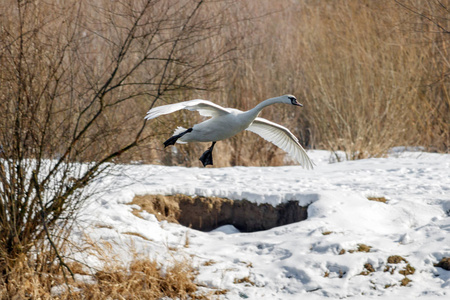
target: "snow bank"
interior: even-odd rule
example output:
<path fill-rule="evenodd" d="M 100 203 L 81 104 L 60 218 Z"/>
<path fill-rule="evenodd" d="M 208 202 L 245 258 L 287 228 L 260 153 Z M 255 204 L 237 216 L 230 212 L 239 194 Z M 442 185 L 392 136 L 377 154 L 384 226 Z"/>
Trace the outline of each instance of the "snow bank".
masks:
<path fill-rule="evenodd" d="M 163 262 L 169 257 L 178 256 L 190 258 L 199 271 L 198 282 L 209 287 L 229 290 L 223 299 L 296 299 L 357 298 L 412 299 L 418 297 L 429 299 L 448 296 L 450 292 L 450 272 L 433 266 L 443 257 L 450 255 L 450 155 L 413 152 L 393 153 L 391 157 L 334 163 L 329 163 L 330 154 L 325 151 L 309 151 L 310 155 L 316 165 L 315 171 L 306 171 L 297 166 L 278 167 L 189 168 L 156 166 L 118 166 L 110 175 L 95 183 L 95 189 L 102 192 L 85 208 L 83 221 L 90 224 L 87 231 L 94 240 L 114 241 L 117 247 L 132 240 L 137 250 Z M 227 226 L 208 233 L 196 231 L 179 225 L 159 222 L 150 213 L 141 218 L 135 217 L 129 204 L 135 195 L 156 194 L 170 195 L 176 193 L 250 200 L 257 203 L 268 203 L 275 205 L 285 201 L 296 200 L 302 205 L 309 204 L 307 220 L 261 232 L 241 233 L 234 228 Z M 399 254 L 405 260 L 398 264 L 388 264 L 388 257 Z M 387 198 L 387 203 L 368 201 L 367 196 L 381 196 Z M 358 251 L 362 244 L 371 248 L 369 252 Z M 123 246 L 122 257 L 129 260 L 129 254 Z M 400 285 L 405 276 L 411 281 L 405 286 Z M 413 274 L 406 273 L 409 265 L 415 269 Z M 138 233 L 141 237 L 124 234 L 129 232 Z M 187 235 L 189 239 L 189 247 L 184 247 Z M 169 249 L 179 249 L 171 254 Z"/>

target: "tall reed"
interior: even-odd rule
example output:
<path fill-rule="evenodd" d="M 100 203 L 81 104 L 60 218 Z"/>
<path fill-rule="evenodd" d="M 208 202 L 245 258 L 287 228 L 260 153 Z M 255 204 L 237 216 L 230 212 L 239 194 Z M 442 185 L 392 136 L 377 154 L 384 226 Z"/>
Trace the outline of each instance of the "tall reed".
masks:
<path fill-rule="evenodd" d="M 273 106 L 263 110 L 262 116 L 286 126 L 293 131 L 307 148 L 338 150 L 344 150 L 348 159 L 384 156 L 393 146 L 420 146 L 433 151 L 448 151 L 450 135 L 450 107 L 447 52 L 448 34 L 436 32 L 432 24 L 412 13 L 394 0 L 373 1 L 247 1 L 235 4 L 241 7 L 236 13 L 242 21 L 224 29 L 239 32 L 245 37 L 239 41 L 239 55 L 222 66 L 227 76 L 220 80 L 220 90 L 199 94 L 181 95 L 175 102 L 202 97 L 226 106 L 248 109 L 267 98 L 288 93 L 296 95 L 304 105 L 303 109 L 294 110 L 283 105 Z M 232 139 L 218 143 L 216 150 L 216 165 L 222 166 L 237 165 L 276 165 L 289 163 L 282 151 L 252 133 L 243 133 Z M 173 159 L 165 162 L 198 166 L 197 158 L 208 145 L 177 146 L 176 154 L 166 151 L 160 153 L 171 153 Z M 450 18 L 431 4 L 419 0 L 407 2 L 414 7 L 431 9 L 428 14 Z M 188 121 L 194 113 L 180 113 L 184 124 L 193 124 L 197 117 Z M 158 139 L 158 143 L 168 136 L 167 132 Z M 184 160 L 173 160 L 174 157 L 184 157 Z M 160 144 L 155 144 L 155 148 L 161 149 Z M 169 117 L 164 120 L 176 121 Z"/>

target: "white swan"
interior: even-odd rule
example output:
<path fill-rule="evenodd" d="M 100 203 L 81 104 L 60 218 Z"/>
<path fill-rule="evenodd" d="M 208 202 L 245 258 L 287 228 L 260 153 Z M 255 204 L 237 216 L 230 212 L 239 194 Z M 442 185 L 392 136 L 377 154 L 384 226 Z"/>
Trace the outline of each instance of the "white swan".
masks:
<path fill-rule="evenodd" d="M 211 147 L 199 158 L 203 165 L 213 164 L 212 157 L 212 151 L 216 142 L 231 137 L 244 130 L 246 130 L 256 133 L 266 140 L 274 144 L 285 151 L 298 161 L 304 168 L 313 169 L 313 164 L 306 152 L 300 144 L 297 138 L 285 127 L 262 118 L 257 117 L 260 112 L 264 107 L 277 103 L 284 103 L 298 106 L 302 106 L 293 95 L 285 95 L 268 99 L 260 103 L 252 109 L 247 111 L 242 111 L 231 108 L 225 108 L 206 100 L 198 99 L 156 107 L 149 110 L 145 118 L 149 120 L 159 116 L 169 114 L 182 109 L 197 111 L 203 116 L 211 117 L 211 118 L 188 129 L 182 127 L 178 127 L 170 138 L 164 143 L 165 147 L 176 143 L 199 142 L 212 142 Z"/>

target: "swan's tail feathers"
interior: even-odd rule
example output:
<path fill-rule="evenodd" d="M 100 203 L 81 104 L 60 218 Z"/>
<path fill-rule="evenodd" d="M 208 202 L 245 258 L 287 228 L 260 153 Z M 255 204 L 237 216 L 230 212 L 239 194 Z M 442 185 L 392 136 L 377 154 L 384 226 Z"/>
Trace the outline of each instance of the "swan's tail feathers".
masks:
<path fill-rule="evenodd" d="M 182 133 L 186 131 L 187 129 L 183 127 L 179 126 L 174 130 L 174 131 L 173 135 L 177 135 Z"/>
<path fill-rule="evenodd" d="M 181 134 L 187 131 L 187 129 L 183 127 L 179 126 L 178 126 L 175 130 L 173 134 L 173 136 L 176 136 Z M 179 140 L 177 140 L 177 143 L 184 144 L 185 144 L 187 143 Z"/>
<path fill-rule="evenodd" d="M 186 134 L 192 131 L 193 130 L 192 128 L 186 129 L 181 127 L 177 127 L 176 131 L 175 129 L 174 135 L 164 142 L 164 146 L 166 147 L 170 145 L 175 145 L 175 143 L 186 143 L 178 140 L 181 138 Z"/>

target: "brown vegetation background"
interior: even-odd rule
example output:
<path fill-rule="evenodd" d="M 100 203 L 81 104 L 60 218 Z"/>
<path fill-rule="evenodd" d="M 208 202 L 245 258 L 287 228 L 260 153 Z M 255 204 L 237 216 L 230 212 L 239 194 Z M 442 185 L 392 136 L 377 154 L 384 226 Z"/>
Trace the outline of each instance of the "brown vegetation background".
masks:
<path fill-rule="evenodd" d="M 430 151 L 449 152 L 450 95 L 448 48 L 450 15 L 446 1 L 283 1 L 253 0 L 232 2 L 209 2 L 195 18 L 205 22 L 218 17 L 220 23 L 211 23 L 207 29 L 196 33 L 204 36 L 205 42 L 183 45 L 179 59 L 186 57 L 212 57 L 201 62 L 203 69 L 190 76 L 185 74 L 160 97 L 158 87 L 150 85 L 124 85 L 106 97 L 112 108 L 98 120 L 99 124 L 83 142 L 83 161 L 97 160 L 101 152 L 110 152 L 131 141 L 151 104 L 159 105 L 199 98 L 207 99 L 228 107 L 235 107 L 243 110 L 251 108 L 264 99 L 288 93 L 296 95 L 305 108 L 294 110 L 281 104 L 264 110 L 262 116 L 286 126 L 298 136 L 305 147 L 315 149 L 344 150 L 349 159 L 382 156 L 393 146 L 421 146 Z M 106 73 L 114 67 L 110 62 L 114 54 L 104 50 L 108 41 L 96 35 L 99 31 L 114 43 L 125 36 L 118 28 L 126 27 L 131 21 L 125 18 L 114 20 L 114 29 L 107 21 L 108 2 L 96 1 L 94 5 L 82 5 L 75 10 L 56 1 L 41 12 L 38 5 L 29 15 L 48 23 L 38 42 L 29 49 L 37 67 L 29 80 L 42 81 L 52 75 L 41 60 L 57 60 L 60 49 L 54 46 L 62 45 L 76 34 L 84 34 L 83 38 L 76 37 L 77 56 L 66 56 L 62 62 L 71 65 L 70 89 L 57 91 L 62 101 L 71 101 L 83 108 L 83 102 L 95 89 L 102 79 L 98 74 Z M 164 150 L 162 143 L 178 125 L 190 126 L 201 120 L 194 112 L 181 112 L 171 116 L 162 117 L 147 124 L 145 130 L 147 138 L 136 148 L 115 160 L 124 163 L 134 162 L 175 165 L 199 166 L 198 158 L 206 148 L 206 144 L 179 145 Z M 282 151 L 251 133 L 243 133 L 232 139 L 218 143 L 215 153 L 215 166 L 250 165 L 266 166 L 289 163 Z M 58 144 L 71 139 L 64 133 L 72 130 L 59 125 L 72 116 L 73 111 L 62 111 L 59 120 L 54 119 L 54 147 L 45 150 L 50 158 L 59 155 Z M 83 21 L 92 31 L 76 31 L 64 26 L 75 14 L 83 15 Z M 147 44 L 140 42 L 129 45 L 131 49 L 123 59 L 133 65 Z M 159 63 L 156 59 L 131 76 L 136 82 L 159 69 Z M 17 15 L 2 16 L 2 28 L 8 30 Z M 154 6 L 162 10 L 185 5 L 190 1 L 169 1 L 169 6 Z M 12 75 L 2 66 L 0 77 L 5 83 Z M 3 82 L 1 98 L 8 97 L 7 87 Z M 171 51 L 164 44 L 154 51 Z M 177 72 L 185 66 L 181 63 L 170 71 Z M 8 115 L 9 107 L 2 107 L 3 115 Z M 33 97 L 40 91 L 29 91 Z"/>
<path fill-rule="evenodd" d="M 305 107 L 297 110 L 281 105 L 264 109 L 262 116 L 286 126 L 297 135 L 307 148 L 336 150 L 344 150 L 348 159 L 354 159 L 385 155 L 392 146 L 422 146 L 428 151 L 448 152 L 450 143 L 449 48 L 450 11 L 448 1 L 387 1 L 244 1 L 232 4 L 244 8 L 236 10 L 240 17 L 248 17 L 247 21 L 237 23 L 229 29 L 242 32 L 238 55 L 223 66 L 225 75 L 219 83 L 220 89 L 205 93 L 183 94 L 170 101 L 180 101 L 196 98 L 205 98 L 226 106 L 248 109 L 267 98 L 288 93 L 296 95 Z M 244 133 L 230 140 L 218 143 L 215 153 L 217 166 L 244 165 L 276 165 L 285 163 L 283 152 L 251 133 Z M 177 145 L 177 155 L 168 149 L 164 150 L 161 143 L 170 135 L 176 123 L 187 126 L 196 120 L 189 111 L 176 117 L 163 117 L 149 124 L 157 136 L 151 143 L 153 152 L 139 151 L 145 162 L 190 165 L 198 166 L 197 158 L 207 145 Z"/>

